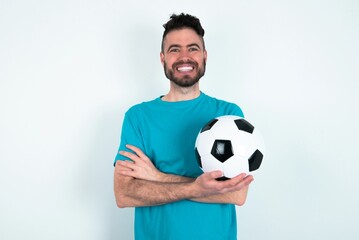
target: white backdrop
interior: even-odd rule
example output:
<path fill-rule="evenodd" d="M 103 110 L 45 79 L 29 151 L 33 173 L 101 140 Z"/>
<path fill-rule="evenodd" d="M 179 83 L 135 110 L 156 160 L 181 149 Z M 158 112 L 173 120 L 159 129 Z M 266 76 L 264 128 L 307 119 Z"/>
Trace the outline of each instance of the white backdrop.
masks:
<path fill-rule="evenodd" d="M 206 75 L 200 83 L 204 93 L 238 103 L 248 118 L 262 130 L 267 146 L 267 156 L 251 187 L 246 205 L 238 209 L 238 232 L 241 240 L 358 239 L 359 189 L 358 110 L 359 16 L 359 2 L 354 0 L 288 0 L 192 1 L 167 1 L 53 0 L 0 0 L 0 240 L 43 239 L 133 240 L 133 209 L 117 209 L 113 195 L 113 160 L 117 150 L 123 115 L 126 109 L 136 103 L 154 98 L 167 92 L 168 86 L 159 59 L 162 26 L 172 13 L 188 12 L 200 18 L 206 31 L 205 37 L 209 56 Z"/>

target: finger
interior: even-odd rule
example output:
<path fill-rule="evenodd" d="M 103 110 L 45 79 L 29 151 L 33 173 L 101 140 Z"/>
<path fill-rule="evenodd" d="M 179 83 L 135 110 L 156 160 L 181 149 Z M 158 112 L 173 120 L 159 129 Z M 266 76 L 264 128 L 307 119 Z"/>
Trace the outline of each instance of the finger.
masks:
<path fill-rule="evenodd" d="M 119 154 L 128 158 L 135 162 L 138 161 L 139 161 L 140 158 L 135 154 L 127 151 L 119 151 Z"/>
<path fill-rule="evenodd" d="M 134 171 L 130 170 L 122 169 L 123 170 L 119 170 L 118 172 L 120 175 L 127 176 L 131 177 L 136 178 L 136 173 Z"/>
<path fill-rule="evenodd" d="M 253 177 L 254 176 L 248 175 L 243 178 L 243 176 L 239 176 L 235 177 L 238 179 L 233 179 L 233 178 L 225 182 L 227 185 L 222 189 L 225 191 L 234 191 L 239 190 L 247 186 L 254 180 Z"/>
<path fill-rule="evenodd" d="M 219 170 L 217 170 L 215 171 L 209 172 L 209 176 L 211 179 L 215 179 L 219 178 L 223 176 L 223 172 Z"/>
<path fill-rule="evenodd" d="M 137 166 L 132 162 L 128 160 L 121 161 L 121 160 L 116 162 L 117 169 L 117 173 L 120 175 L 132 177 L 136 178 L 138 177 L 137 174 L 136 168 Z"/>
<path fill-rule="evenodd" d="M 119 160 L 116 162 L 115 173 L 121 175 L 126 175 L 123 173 L 129 172 L 133 172 L 133 170 L 125 165 L 124 162 L 126 161 Z"/>
<path fill-rule="evenodd" d="M 231 182 L 235 182 L 234 183 L 243 181 L 243 179 L 244 179 L 251 176 L 252 175 L 247 175 L 246 173 L 242 173 L 230 179 Z"/>
<path fill-rule="evenodd" d="M 249 184 L 254 180 L 249 180 L 251 181 L 244 181 L 237 185 L 231 188 L 229 188 L 226 190 L 230 192 L 234 191 L 238 191 L 243 189 L 249 186 Z"/>
<path fill-rule="evenodd" d="M 126 147 L 131 150 L 135 152 L 140 158 L 146 159 L 148 158 L 143 152 L 141 149 L 135 146 L 128 144 L 127 143 Z"/>
<path fill-rule="evenodd" d="M 244 173 L 242 173 L 237 176 L 222 182 L 221 183 L 223 188 L 234 188 L 238 186 L 244 182 L 244 178 L 245 180 L 248 176 L 248 179 L 251 178 Z"/>
<path fill-rule="evenodd" d="M 250 183 L 254 181 L 254 180 L 253 176 L 250 175 L 245 178 L 244 179 L 244 183 L 247 185 L 251 184 Z"/>
<path fill-rule="evenodd" d="M 254 180 L 253 176 L 252 175 L 248 175 L 244 174 L 244 177 L 240 178 L 239 177 L 239 182 L 245 182 L 243 183 L 248 184 Z"/>
<path fill-rule="evenodd" d="M 120 169 L 125 169 L 133 171 L 136 167 L 136 166 L 133 162 L 128 160 L 123 160 L 125 161 L 118 161 L 118 165 L 120 166 Z"/>

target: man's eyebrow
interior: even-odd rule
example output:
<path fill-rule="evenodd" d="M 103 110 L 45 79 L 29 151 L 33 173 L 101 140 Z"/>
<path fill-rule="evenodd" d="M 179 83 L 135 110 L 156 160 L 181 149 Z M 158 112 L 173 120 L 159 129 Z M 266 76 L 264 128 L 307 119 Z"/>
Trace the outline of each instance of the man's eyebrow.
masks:
<path fill-rule="evenodd" d="M 178 47 L 178 48 L 182 47 L 178 44 L 173 44 L 168 47 L 167 51 L 171 49 L 171 48 Z"/>

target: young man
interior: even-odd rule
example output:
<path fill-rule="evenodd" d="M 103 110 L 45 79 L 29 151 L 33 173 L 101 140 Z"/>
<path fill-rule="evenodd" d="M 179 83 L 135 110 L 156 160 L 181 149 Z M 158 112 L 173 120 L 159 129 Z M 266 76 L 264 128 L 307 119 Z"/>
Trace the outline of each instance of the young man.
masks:
<path fill-rule="evenodd" d="M 164 25 L 165 30 L 163 36 L 160 57 L 166 77 L 170 80 L 170 88 L 168 93 L 151 101 L 142 103 L 134 106 L 127 111 L 123 123 L 120 147 L 115 161 L 114 184 L 114 191 L 118 207 L 135 207 L 135 237 L 139 240 L 212 240 L 226 240 L 237 239 L 235 205 L 244 205 L 249 185 L 253 179 L 252 176 L 243 174 L 226 181 L 217 181 L 216 178 L 221 177 L 222 173 L 218 171 L 203 173 L 197 165 L 194 148 L 197 135 L 202 126 L 215 117 L 223 115 L 244 115 L 237 105 L 210 97 L 201 92 L 199 88 L 199 80 L 205 73 L 207 54 L 203 38 L 204 31 L 198 19 L 188 14 L 171 15 L 171 19 Z"/>

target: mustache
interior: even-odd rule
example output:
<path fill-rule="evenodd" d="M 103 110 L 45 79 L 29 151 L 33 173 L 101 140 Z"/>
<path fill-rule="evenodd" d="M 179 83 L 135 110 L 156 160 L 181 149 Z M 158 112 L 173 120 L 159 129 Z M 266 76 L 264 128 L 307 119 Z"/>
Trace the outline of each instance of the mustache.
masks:
<path fill-rule="evenodd" d="M 198 63 L 190 60 L 184 61 L 185 60 L 180 60 L 176 62 L 171 66 L 174 68 L 175 68 L 180 65 L 186 64 L 190 64 L 195 66 L 196 68 L 198 67 Z"/>

